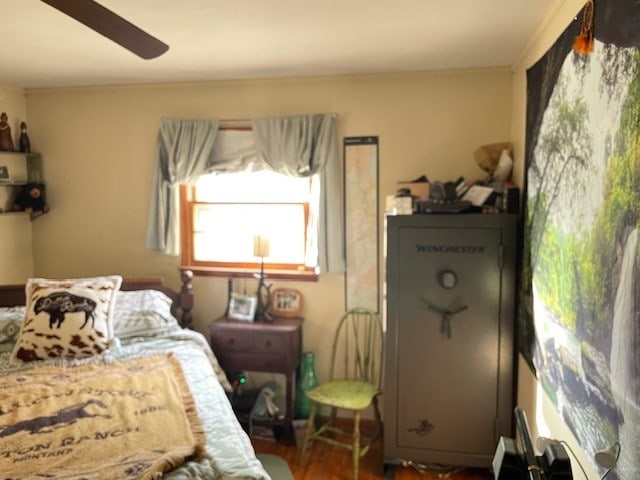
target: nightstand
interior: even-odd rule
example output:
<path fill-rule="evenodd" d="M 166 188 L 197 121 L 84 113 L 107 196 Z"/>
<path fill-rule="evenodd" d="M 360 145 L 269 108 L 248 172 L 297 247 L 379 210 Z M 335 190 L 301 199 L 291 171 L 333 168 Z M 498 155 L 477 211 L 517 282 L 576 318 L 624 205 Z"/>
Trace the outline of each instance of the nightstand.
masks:
<path fill-rule="evenodd" d="M 274 318 L 272 323 L 238 321 L 223 316 L 213 321 L 210 326 L 210 340 L 211 346 L 222 367 L 228 374 L 240 371 L 266 372 L 284 374 L 286 378 L 286 414 L 284 420 L 274 420 L 270 425 L 283 425 L 288 443 L 295 443 L 293 424 L 294 407 L 293 400 L 293 380 L 300 363 L 302 340 L 302 318 Z M 239 418 L 242 423 L 246 423 L 247 419 Z"/>

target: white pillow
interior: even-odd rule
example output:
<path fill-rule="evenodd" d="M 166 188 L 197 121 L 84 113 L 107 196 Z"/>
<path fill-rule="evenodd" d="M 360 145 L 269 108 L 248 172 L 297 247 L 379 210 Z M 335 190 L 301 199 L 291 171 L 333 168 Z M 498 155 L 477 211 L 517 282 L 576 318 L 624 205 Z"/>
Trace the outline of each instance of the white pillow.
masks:
<path fill-rule="evenodd" d="M 12 358 L 24 361 L 45 360 L 59 357 L 69 359 L 82 358 L 100 354 L 114 345 L 114 335 L 111 317 L 116 291 L 120 288 L 122 276 L 105 276 L 89 278 L 56 280 L 36 278 L 28 280 L 25 288 L 26 296 L 26 312 L 19 336 L 13 351 Z"/>
<path fill-rule="evenodd" d="M 153 336 L 165 333 L 176 328 L 180 328 L 177 320 L 171 313 L 172 300 L 162 292 L 155 290 L 137 290 L 135 291 L 118 291 L 116 295 L 113 316 L 113 320 L 115 336 L 121 339 L 139 336 Z"/>
<path fill-rule="evenodd" d="M 0 321 L 4 320 L 21 321 L 24 319 L 25 314 L 26 310 L 25 306 L 15 306 L 13 307 L 0 307 Z"/>

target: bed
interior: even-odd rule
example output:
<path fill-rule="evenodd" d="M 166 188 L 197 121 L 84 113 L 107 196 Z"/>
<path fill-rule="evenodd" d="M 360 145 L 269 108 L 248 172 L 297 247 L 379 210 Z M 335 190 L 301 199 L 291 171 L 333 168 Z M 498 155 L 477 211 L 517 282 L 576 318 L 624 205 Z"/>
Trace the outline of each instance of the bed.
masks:
<path fill-rule="evenodd" d="M 204 336 L 190 329 L 193 303 L 190 271 L 182 271 L 182 289 L 174 291 L 157 278 L 122 279 L 116 276 L 94 277 L 83 283 L 63 284 L 43 279 L 29 279 L 27 285 L 0 286 L 0 478 L 56 478 L 189 479 L 269 479 L 248 438 L 234 414 L 227 395 L 231 388 Z M 108 346 L 101 350 L 98 345 L 106 334 L 100 332 L 101 316 L 106 310 L 113 330 Z M 35 345 L 42 339 L 48 342 L 51 335 L 56 337 L 57 345 Z M 96 297 L 78 295 L 87 284 Z M 76 353 L 57 355 L 64 347 Z M 71 341 L 61 340 L 69 329 Z M 104 292 L 112 287 L 111 298 Z M 87 345 L 96 336 L 96 344 Z M 89 336 L 80 338 L 77 331 Z"/>

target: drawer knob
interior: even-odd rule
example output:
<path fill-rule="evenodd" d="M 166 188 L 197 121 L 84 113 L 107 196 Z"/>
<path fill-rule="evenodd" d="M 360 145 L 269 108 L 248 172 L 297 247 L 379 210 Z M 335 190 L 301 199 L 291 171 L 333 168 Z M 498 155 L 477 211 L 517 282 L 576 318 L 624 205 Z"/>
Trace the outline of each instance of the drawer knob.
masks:
<path fill-rule="evenodd" d="M 227 340 L 227 344 L 231 346 L 232 345 L 235 343 L 235 339 L 231 338 Z"/>
<path fill-rule="evenodd" d="M 272 346 L 272 344 L 271 340 L 267 340 L 265 343 L 265 346 L 268 348 Z"/>

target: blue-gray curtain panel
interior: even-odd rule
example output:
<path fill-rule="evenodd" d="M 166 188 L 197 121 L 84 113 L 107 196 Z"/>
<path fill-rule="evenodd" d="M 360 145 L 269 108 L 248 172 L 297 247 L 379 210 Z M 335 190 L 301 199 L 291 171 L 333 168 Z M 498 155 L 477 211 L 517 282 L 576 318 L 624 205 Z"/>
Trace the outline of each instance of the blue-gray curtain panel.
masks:
<path fill-rule="evenodd" d="M 150 209 L 147 234 L 147 248 L 157 250 L 170 255 L 178 255 L 180 251 L 179 217 L 180 213 L 179 183 L 188 182 L 213 168 L 214 160 L 212 153 L 219 124 L 218 120 L 186 120 L 162 118 L 157 139 L 157 158 L 151 193 Z"/>

